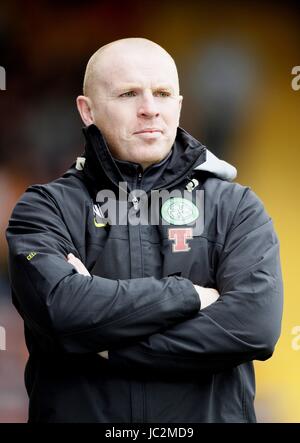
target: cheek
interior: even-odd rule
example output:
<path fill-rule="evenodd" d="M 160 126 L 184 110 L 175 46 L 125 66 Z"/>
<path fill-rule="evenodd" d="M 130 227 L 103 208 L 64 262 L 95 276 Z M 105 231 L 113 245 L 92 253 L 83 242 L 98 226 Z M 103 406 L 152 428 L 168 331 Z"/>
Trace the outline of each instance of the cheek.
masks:
<path fill-rule="evenodd" d="M 175 102 L 175 103 L 169 104 L 162 108 L 162 115 L 164 115 L 165 120 L 172 124 L 173 123 L 178 121 L 180 113 L 180 108 L 179 104 Z"/>
<path fill-rule="evenodd" d="M 165 119 L 164 119 L 166 124 L 169 129 L 169 131 L 173 133 L 177 129 L 179 122 L 179 118 L 180 114 L 178 110 L 173 110 L 173 112 L 169 112 L 169 113 L 165 115 Z"/>
<path fill-rule="evenodd" d="M 120 108 L 122 109 L 110 109 L 107 113 L 107 119 L 109 122 L 110 127 L 115 131 L 120 134 L 120 135 L 126 133 L 127 128 L 130 128 L 130 124 L 132 125 L 133 118 L 132 117 L 132 113 L 130 109 Z"/>

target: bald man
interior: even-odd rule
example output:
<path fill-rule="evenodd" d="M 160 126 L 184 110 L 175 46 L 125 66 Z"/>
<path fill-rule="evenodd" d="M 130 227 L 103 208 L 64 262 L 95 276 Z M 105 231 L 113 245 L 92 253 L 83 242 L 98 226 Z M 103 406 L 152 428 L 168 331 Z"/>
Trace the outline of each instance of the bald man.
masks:
<path fill-rule="evenodd" d="M 179 126 L 182 101 L 176 66 L 171 56 L 156 43 L 140 38 L 130 38 L 113 42 L 99 49 L 89 60 L 85 74 L 83 92 L 77 99 L 77 107 L 84 123 L 85 151 L 62 177 L 48 184 L 31 186 L 16 205 L 7 230 L 10 258 L 10 273 L 13 301 L 24 322 L 29 358 L 24 375 L 29 399 L 29 422 L 104 422 L 144 423 L 255 422 L 253 360 L 264 360 L 271 357 L 280 333 L 282 309 L 282 288 L 278 240 L 271 221 L 261 202 L 250 189 L 232 182 L 236 174 L 234 167 L 216 157 L 198 141 Z"/>
<path fill-rule="evenodd" d="M 158 45 L 144 39 L 133 38 L 118 41 L 101 48 L 92 56 L 87 66 L 84 82 L 84 96 L 77 97 L 77 106 L 83 121 L 86 125 L 95 124 L 101 131 L 107 142 L 111 153 L 116 158 L 141 164 L 144 169 L 148 166 L 164 159 L 171 149 L 174 142 L 179 121 L 182 99 L 179 93 L 179 84 L 176 66 L 170 55 Z"/>

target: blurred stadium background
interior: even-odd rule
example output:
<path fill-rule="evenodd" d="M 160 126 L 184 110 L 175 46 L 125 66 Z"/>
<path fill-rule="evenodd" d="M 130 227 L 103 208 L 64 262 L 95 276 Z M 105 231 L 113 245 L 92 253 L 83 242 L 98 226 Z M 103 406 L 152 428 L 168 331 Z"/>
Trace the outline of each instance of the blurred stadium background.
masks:
<path fill-rule="evenodd" d="M 293 66 L 300 65 L 300 17 L 294 2 L 281 3 L 246 1 L 209 2 L 177 1 L 45 1 L 1 1 L 0 20 L 0 65 L 6 69 L 6 90 L 0 93 L 0 325 L 6 329 L 6 351 L 0 351 L 0 422 L 25 422 L 27 415 L 27 399 L 23 383 L 23 372 L 27 354 L 24 343 L 22 321 L 11 305 L 7 271 L 7 248 L 4 235 L 10 213 L 18 198 L 30 184 L 47 182 L 61 174 L 82 151 L 83 139 L 81 132 L 82 125 L 75 107 L 75 98 L 80 93 L 85 66 L 90 55 L 99 47 L 115 39 L 133 36 L 142 36 L 157 42 L 169 51 L 177 62 L 184 99 L 181 125 L 208 146 L 215 153 L 238 167 L 238 182 L 251 187 L 263 201 L 274 222 L 280 240 L 285 292 L 285 303 L 282 334 L 273 357 L 266 362 L 256 362 L 257 386 L 256 405 L 258 420 L 262 422 L 300 422 L 300 341 L 292 332 L 297 325 L 300 329 L 299 262 L 300 241 L 298 232 L 300 209 L 299 189 L 300 131 L 300 92 L 291 88 Z"/>

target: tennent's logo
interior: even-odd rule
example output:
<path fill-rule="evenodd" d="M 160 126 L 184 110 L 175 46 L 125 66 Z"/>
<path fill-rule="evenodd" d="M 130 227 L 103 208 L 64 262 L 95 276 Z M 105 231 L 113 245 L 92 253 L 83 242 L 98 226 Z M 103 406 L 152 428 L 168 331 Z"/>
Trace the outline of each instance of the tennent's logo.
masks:
<path fill-rule="evenodd" d="M 6 332 L 4 327 L 0 326 L 0 351 L 2 351 L 6 350 Z"/>
<path fill-rule="evenodd" d="M 5 67 L 0 66 L 0 90 L 6 90 L 6 72 L 4 68 Z"/>
<path fill-rule="evenodd" d="M 174 240 L 174 242 L 172 245 L 172 251 L 175 252 L 182 252 L 189 251 L 190 247 L 187 242 L 188 239 L 193 239 L 193 229 L 191 228 L 169 228 L 168 231 L 168 236 L 169 240 Z"/>

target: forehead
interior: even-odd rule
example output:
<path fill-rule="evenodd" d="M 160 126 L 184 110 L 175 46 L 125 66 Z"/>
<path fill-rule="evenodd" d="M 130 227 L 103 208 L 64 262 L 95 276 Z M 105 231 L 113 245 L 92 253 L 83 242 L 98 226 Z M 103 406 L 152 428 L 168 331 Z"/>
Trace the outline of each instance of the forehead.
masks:
<path fill-rule="evenodd" d="M 98 72 L 108 87 L 117 87 L 122 84 L 131 84 L 135 83 L 144 85 L 148 84 L 155 85 L 169 85 L 175 87 L 178 82 L 177 71 L 174 63 L 171 58 L 158 54 L 119 54 L 106 60 L 101 72 Z"/>

